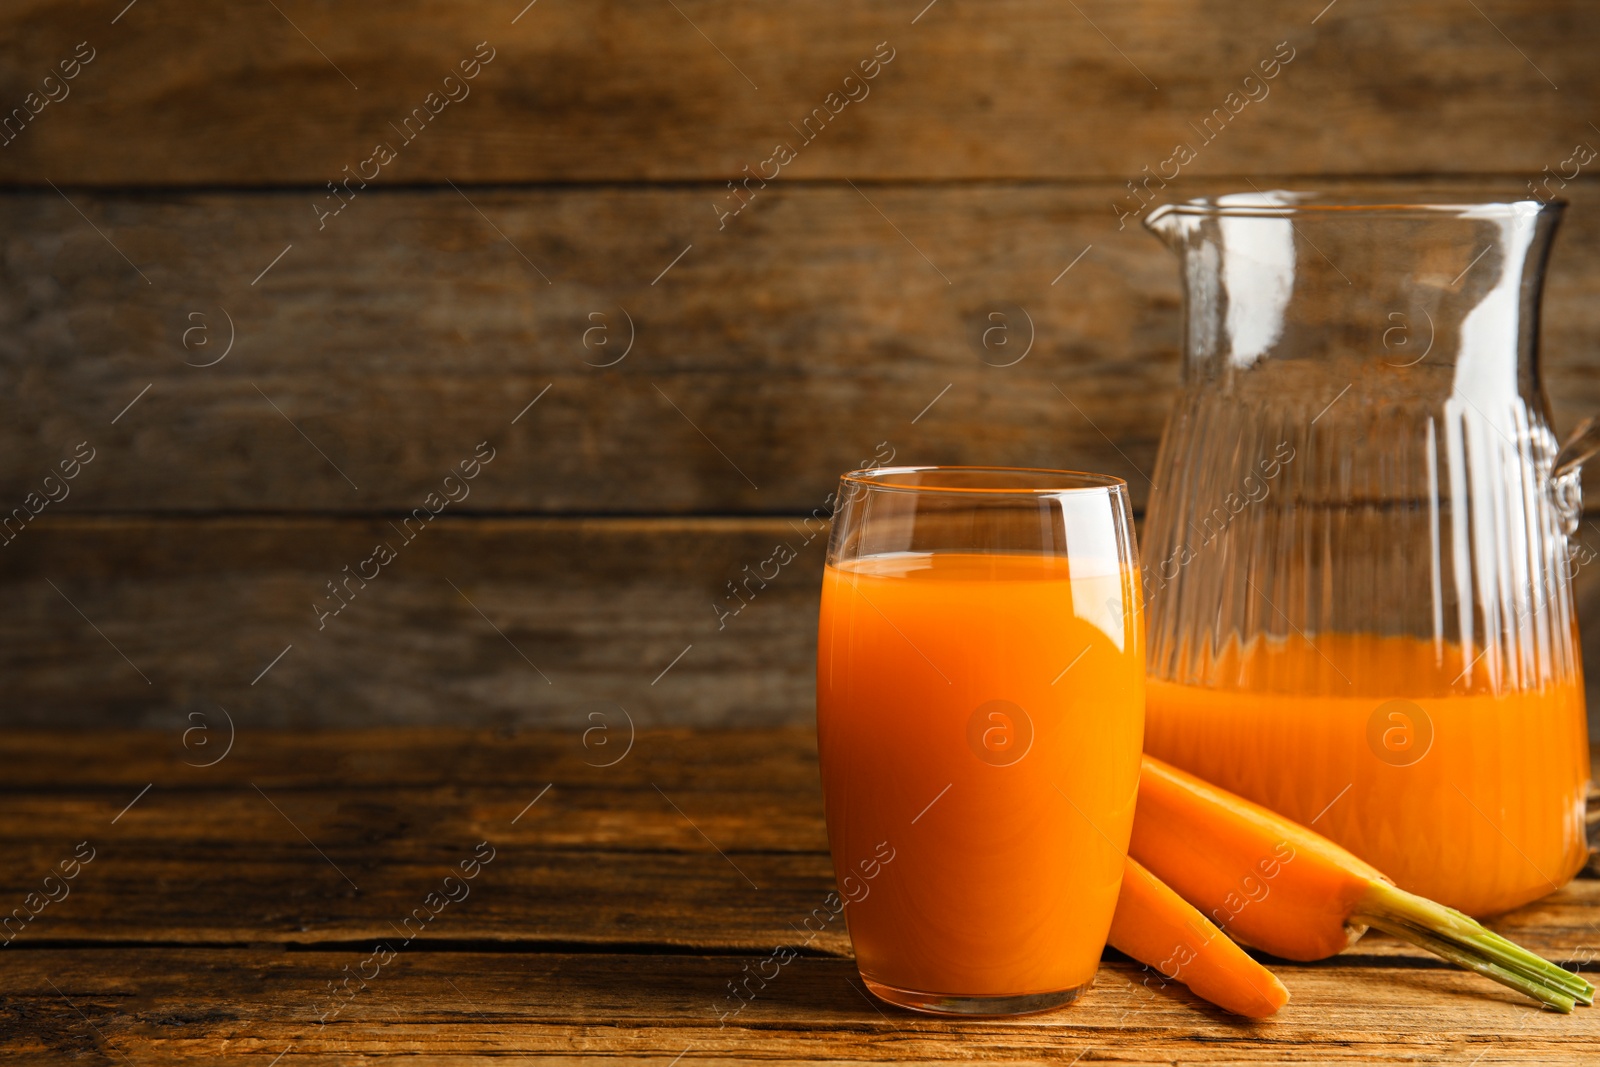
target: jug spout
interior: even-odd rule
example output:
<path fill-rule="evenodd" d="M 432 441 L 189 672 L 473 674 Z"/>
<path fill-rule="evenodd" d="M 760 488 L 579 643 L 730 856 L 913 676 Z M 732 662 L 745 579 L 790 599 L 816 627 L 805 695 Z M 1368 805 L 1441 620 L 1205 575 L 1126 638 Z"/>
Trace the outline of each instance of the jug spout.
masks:
<path fill-rule="evenodd" d="M 1224 195 L 1213 199 L 1204 198 L 1158 206 L 1143 217 L 1143 225 L 1173 251 L 1181 251 L 1193 237 L 1204 232 L 1206 220 L 1224 217 L 1235 220 L 1257 218 L 1288 218 L 1297 204 L 1308 199 L 1308 194 L 1279 190 L 1268 190 Z"/>
<path fill-rule="evenodd" d="M 1190 228 L 1186 223 L 1194 221 L 1192 216 L 1188 216 L 1178 211 L 1173 204 L 1165 204 L 1156 208 L 1142 218 L 1143 225 L 1169 248 L 1175 251 L 1180 249 Z"/>
<path fill-rule="evenodd" d="M 1420 403 L 1454 381 L 1468 402 L 1504 421 L 1495 407 L 1526 385 L 1527 403 L 1536 403 L 1535 342 L 1527 327 L 1537 322 L 1539 284 L 1562 205 L 1510 198 L 1466 202 L 1446 194 L 1403 202 L 1381 198 L 1327 197 L 1268 188 L 1151 207 L 1142 224 L 1179 257 L 1185 301 L 1184 365 L 1200 381 L 1270 363 L 1279 364 L 1260 379 L 1273 379 L 1278 399 L 1297 395 L 1311 402 L 1329 384 L 1335 393 L 1358 379 L 1372 387 L 1361 392 Z"/>

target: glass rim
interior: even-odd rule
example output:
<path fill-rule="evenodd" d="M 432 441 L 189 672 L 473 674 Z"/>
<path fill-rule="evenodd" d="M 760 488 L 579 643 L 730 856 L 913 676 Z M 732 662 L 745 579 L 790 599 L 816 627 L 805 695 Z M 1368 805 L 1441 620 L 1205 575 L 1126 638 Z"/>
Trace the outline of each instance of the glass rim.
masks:
<path fill-rule="evenodd" d="M 1561 216 L 1569 202 L 1559 197 L 1545 200 L 1501 188 L 1490 187 L 1467 190 L 1408 190 L 1387 196 L 1381 193 L 1300 191 L 1279 189 L 1222 194 L 1159 205 L 1143 219 L 1147 226 L 1169 216 L 1273 218 L 1318 215 L 1322 216 L 1351 215 L 1406 217 L 1503 218 Z"/>
<path fill-rule="evenodd" d="M 1102 491 L 1127 492 L 1127 480 L 1116 476 L 1089 472 L 1040 468 L 935 464 L 864 468 L 841 475 L 841 483 L 876 491 L 933 494 L 1033 497 L 1060 496 L 1066 494 Z M 923 474 L 955 474 L 975 476 L 991 475 L 1035 480 L 1044 484 L 1032 485 L 921 485 L 890 481 L 894 477 Z"/>

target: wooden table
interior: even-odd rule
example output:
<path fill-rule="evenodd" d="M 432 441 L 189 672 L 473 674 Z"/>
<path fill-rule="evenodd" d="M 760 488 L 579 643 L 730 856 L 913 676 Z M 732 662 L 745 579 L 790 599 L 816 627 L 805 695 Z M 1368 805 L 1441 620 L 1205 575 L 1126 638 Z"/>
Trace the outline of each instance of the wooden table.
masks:
<path fill-rule="evenodd" d="M 34 1062 L 147 1064 L 161 1062 L 345 1063 L 409 1053 L 439 1064 L 493 1057 L 681 1062 L 703 1061 L 1400 1062 L 1478 1064 L 1593 1061 L 1600 1056 L 1600 1011 L 1561 1016 L 1536 1010 L 1507 991 L 1373 934 L 1332 962 L 1275 966 L 1295 998 L 1274 1021 L 1236 1022 L 1110 953 L 1091 994 L 1067 1010 L 1002 1022 L 918 1017 L 870 1001 L 858 980 L 841 923 L 804 944 L 797 928 L 831 889 L 813 743 L 809 731 L 639 732 L 617 723 L 597 734 L 393 730 L 297 735 L 240 731 L 224 756 L 225 734 L 13 733 L 3 737 L 4 908 L 38 909 L 28 924 L 13 923 L 0 974 L 0 1051 Z M 1494 925 L 1556 960 L 1593 966 L 1600 940 L 1600 882 L 1590 876 Z M 748 1004 L 728 992 L 748 969 L 773 976 Z M 764 964 L 776 947 L 801 945 L 787 965 Z"/>

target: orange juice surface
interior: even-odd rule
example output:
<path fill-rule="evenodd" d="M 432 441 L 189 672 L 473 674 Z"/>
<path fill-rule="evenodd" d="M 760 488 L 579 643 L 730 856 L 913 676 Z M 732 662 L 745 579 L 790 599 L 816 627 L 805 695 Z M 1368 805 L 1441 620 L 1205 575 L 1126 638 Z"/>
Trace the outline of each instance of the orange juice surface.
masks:
<path fill-rule="evenodd" d="M 1144 703 L 1142 621 L 1120 609 L 1133 582 L 1117 564 L 1042 556 L 951 553 L 887 554 L 827 568 L 822 592 L 818 660 L 818 733 L 830 847 L 860 972 L 871 982 L 911 992 L 975 996 L 1041 994 L 1077 989 L 1092 981 L 1114 911 L 1136 798 Z"/>
<path fill-rule="evenodd" d="M 1589 763 L 1582 681 L 1575 677 L 1526 692 L 1493 695 L 1481 661 L 1469 671 L 1459 648 L 1401 636 L 1321 635 L 1259 645 L 1244 657 L 1228 652 L 1216 673 L 1241 683 L 1232 688 L 1209 688 L 1149 680 L 1147 752 L 1315 828 L 1379 868 L 1403 887 L 1477 916 L 1496 914 L 1547 894 L 1571 878 L 1586 860 L 1584 812 Z"/>

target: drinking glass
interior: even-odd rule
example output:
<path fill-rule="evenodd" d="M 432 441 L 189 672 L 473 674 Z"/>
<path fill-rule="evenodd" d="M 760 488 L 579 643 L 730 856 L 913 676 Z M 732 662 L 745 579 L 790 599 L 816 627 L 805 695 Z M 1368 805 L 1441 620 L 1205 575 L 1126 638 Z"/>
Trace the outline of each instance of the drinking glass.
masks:
<path fill-rule="evenodd" d="M 1143 727 L 1143 639 L 1136 546 L 1126 484 L 1116 477 L 1061 471 L 965 467 L 898 467 L 857 471 L 842 478 L 821 596 L 817 684 L 819 745 L 830 851 L 860 974 L 872 993 L 893 1004 L 928 1012 L 998 1015 L 1044 1010 L 1069 1003 L 1093 981 L 1115 908 L 1135 808 Z"/>

